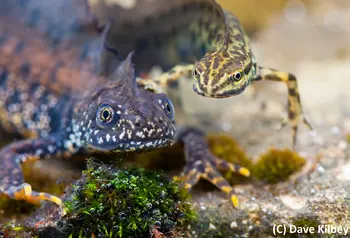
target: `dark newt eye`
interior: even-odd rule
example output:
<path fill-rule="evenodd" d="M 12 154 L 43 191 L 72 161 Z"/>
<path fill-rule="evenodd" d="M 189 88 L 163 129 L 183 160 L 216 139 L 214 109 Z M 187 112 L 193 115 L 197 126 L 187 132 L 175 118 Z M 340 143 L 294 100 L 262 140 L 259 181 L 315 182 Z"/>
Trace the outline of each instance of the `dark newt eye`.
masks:
<path fill-rule="evenodd" d="M 197 69 L 194 68 L 192 73 L 194 78 L 198 80 L 200 79 L 200 75 Z"/>
<path fill-rule="evenodd" d="M 230 76 L 230 80 L 234 81 L 235 82 L 239 82 L 242 78 L 242 73 L 241 72 L 238 72 L 234 73 L 234 74 Z"/>
<path fill-rule="evenodd" d="M 174 119 L 175 114 L 175 110 L 173 105 L 171 101 L 168 99 L 166 99 L 165 102 L 165 109 L 164 107 L 166 115 L 171 119 Z"/>
<path fill-rule="evenodd" d="M 96 114 L 96 118 L 97 124 L 99 127 L 103 127 L 110 124 L 114 123 L 116 120 L 117 116 L 111 106 L 107 104 L 101 104 L 97 110 Z"/>

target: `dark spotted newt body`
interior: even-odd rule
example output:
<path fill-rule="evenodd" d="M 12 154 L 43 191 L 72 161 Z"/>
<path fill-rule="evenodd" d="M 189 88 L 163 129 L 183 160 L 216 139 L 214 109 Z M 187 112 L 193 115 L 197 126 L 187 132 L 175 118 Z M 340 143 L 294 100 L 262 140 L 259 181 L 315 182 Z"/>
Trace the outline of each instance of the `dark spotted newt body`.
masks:
<path fill-rule="evenodd" d="M 14 84 L 28 85 L 18 93 L 22 99 L 17 103 L 16 116 L 18 123 L 12 124 L 5 124 L 13 113 L 8 113 L 8 106 L 3 107 L 4 115 L 3 122 L 5 127 L 12 132 L 17 131 L 22 135 L 39 138 L 12 144 L 0 151 L 0 164 L 7 166 L 6 172 L 0 172 L 0 191 L 17 199 L 23 199 L 34 202 L 38 200 L 47 199 L 60 203 L 59 199 L 50 195 L 31 191 L 30 186 L 23 183 L 19 163 L 32 159 L 57 156 L 68 157 L 76 153 L 89 153 L 93 151 L 124 151 L 149 148 L 155 148 L 169 144 L 174 138 L 175 131 L 172 119 L 173 115 L 172 104 L 161 94 L 153 94 L 135 86 L 132 69 L 130 65 L 130 57 L 123 63 L 122 58 L 104 41 L 104 49 L 100 60 L 99 77 L 94 76 L 96 64 L 88 60 L 86 50 L 79 52 L 66 46 L 60 37 L 56 38 L 49 35 L 54 41 L 48 45 L 49 41 L 23 30 L 18 22 L 12 22 L 12 26 L 0 32 L 7 32 L 1 47 L 6 50 L 1 55 L 14 57 L 14 61 L 3 59 L 3 67 L 7 72 L 16 75 L 13 80 L 5 79 Z M 185 145 L 186 164 L 184 170 L 184 179 L 182 185 L 188 189 L 192 188 L 200 178 L 204 178 L 216 185 L 229 195 L 234 206 L 238 206 L 238 199 L 233 193 L 233 189 L 217 170 L 221 169 L 235 171 L 245 176 L 249 176 L 248 170 L 215 157 L 209 150 L 204 134 L 193 128 L 183 128 L 177 139 Z M 36 99 L 28 116 L 24 116 L 27 100 L 26 93 Z M 44 92 L 38 93 L 32 85 L 33 79 L 38 79 L 37 86 Z M 35 22 L 36 16 L 35 12 L 29 18 L 30 22 Z M 117 88 L 113 86 L 115 81 L 123 85 Z M 47 107 L 46 102 L 55 102 L 52 106 Z M 50 30 L 54 32 L 55 26 L 51 25 Z M 35 23 L 28 26 L 38 28 Z M 51 100 L 46 99 L 43 94 L 47 95 Z M 108 123 L 101 122 L 101 117 Z M 119 68 L 117 75 L 113 72 Z M 100 85 L 107 82 L 105 86 Z"/>
<path fill-rule="evenodd" d="M 174 119 L 174 111 L 170 100 L 163 94 L 156 94 L 139 87 L 136 83 L 133 65 L 131 61 L 131 54 L 112 71 L 108 74 L 100 75 L 96 74 L 94 62 L 81 55 L 78 50 L 72 49 L 66 44 L 61 44 L 54 47 L 45 41 L 40 32 L 26 29 L 21 23 L 13 19 L 0 17 L 0 125 L 8 132 L 19 135 L 25 138 L 5 146 L 0 152 L 0 194 L 4 194 L 14 199 L 36 203 L 42 200 L 48 200 L 61 205 L 61 201 L 58 197 L 45 193 L 32 191 L 31 186 L 24 181 L 20 165 L 28 161 L 56 157 L 65 159 L 78 154 L 87 155 L 97 153 L 103 153 L 137 151 L 156 148 L 169 145 L 175 141 L 177 134 Z"/>

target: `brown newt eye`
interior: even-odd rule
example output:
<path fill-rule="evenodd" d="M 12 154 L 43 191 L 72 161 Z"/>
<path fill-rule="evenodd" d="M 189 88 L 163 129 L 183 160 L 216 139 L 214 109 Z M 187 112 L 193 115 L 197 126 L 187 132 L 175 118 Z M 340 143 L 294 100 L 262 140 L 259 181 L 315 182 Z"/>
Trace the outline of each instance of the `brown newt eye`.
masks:
<path fill-rule="evenodd" d="M 102 104 L 97 110 L 97 113 L 96 118 L 98 126 L 104 127 L 103 126 L 113 123 L 111 122 L 115 122 L 116 117 L 117 117 L 113 109 L 110 105 L 106 104 Z"/>
<path fill-rule="evenodd" d="M 194 78 L 198 80 L 200 79 L 200 75 L 197 69 L 194 68 L 192 72 Z"/>
<path fill-rule="evenodd" d="M 229 79 L 235 82 L 239 82 L 242 78 L 242 73 L 240 72 L 235 72 L 234 74 L 229 77 Z"/>

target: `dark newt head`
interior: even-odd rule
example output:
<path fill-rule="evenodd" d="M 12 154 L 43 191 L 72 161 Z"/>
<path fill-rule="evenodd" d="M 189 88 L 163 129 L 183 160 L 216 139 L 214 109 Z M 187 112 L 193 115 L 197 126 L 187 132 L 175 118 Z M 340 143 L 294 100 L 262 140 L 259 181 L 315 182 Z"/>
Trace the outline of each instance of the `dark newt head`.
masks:
<path fill-rule="evenodd" d="M 100 151 L 123 152 L 157 148 L 172 144 L 175 140 L 177 136 L 177 131 L 174 119 L 174 108 L 170 100 L 163 94 L 157 94 L 137 86 L 134 71 L 133 65 L 131 61 L 132 54 L 129 54 L 126 60 L 122 62 L 114 73 L 110 75 L 109 83 L 101 87 L 90 96 L 89 105 L 86 105 L 86 110 L 80 111 L 83 122 L 81 125 L 86 127 L 86 142 L 90 148 Z"/>
<path fill-rule="evenodd" d="M 221 98 L 237 95 L 243 92 L 250 83 L 255 73 L 256 67 L 253 63 L 252 59 L 250 55 L 242 54 L 239 52 L 235 52 L 235 54 L 228 54 L 225 50 L 213 53 L 208 53 L 199 61 L 195 64 L 192 72 L 194 80 L 193 90 L 198 94 L 206 97 Z"/>

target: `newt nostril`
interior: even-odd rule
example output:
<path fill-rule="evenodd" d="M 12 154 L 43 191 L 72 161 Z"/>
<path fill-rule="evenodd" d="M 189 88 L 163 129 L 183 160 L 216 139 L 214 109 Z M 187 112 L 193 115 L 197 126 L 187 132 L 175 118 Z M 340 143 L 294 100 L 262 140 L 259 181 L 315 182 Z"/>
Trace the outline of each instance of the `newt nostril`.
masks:
<path fill-rule="evenodd" d="M 163 123 L 163 119 L 161 118 L 159 118 L 158 122 L 161 123 Z"/>

